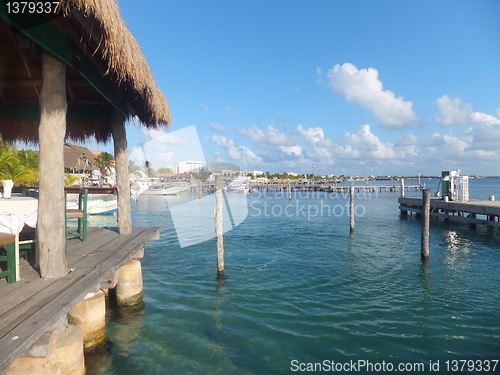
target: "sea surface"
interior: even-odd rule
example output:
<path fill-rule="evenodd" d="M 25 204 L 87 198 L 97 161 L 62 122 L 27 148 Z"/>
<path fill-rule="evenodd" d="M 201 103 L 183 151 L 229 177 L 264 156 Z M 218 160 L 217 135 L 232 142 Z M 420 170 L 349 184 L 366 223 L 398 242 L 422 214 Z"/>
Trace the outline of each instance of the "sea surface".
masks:
<path fill-rule="evenodd" d="M 356 193 L 355 233 L 349 234 L 348 195 L 319 192 L 287 195 L 275 192 L 242 194 L 246 211 L 235 204 L 231 214 L 236 218 L 233 229 L 225 233 L 225 279 L 217 279 L 215 239 L 205 239 L 205 229 L 196 212 L 180 219 L 172 216 L 170 209 L 198 200 L 197 194 L 184 193 L 176 197 L 141 197 L 133 205 L 133 226 L 162 226 L 161 240 L 148 242 L 142 264 L 144 287 L 144 305 L 131 308 L 109 308 L 107 319 L 108 344 L 103 348 L 87 356 L 87 374 L 141 375 L 146 374 L 291 374 L 304 370 L 316 373 L 388 373 L 400 370 L 419 374 L 500 373 L 500 363 L 493 369 L 500 356 L 500 230 L 489 228 L 470 229 L 467 224 L 449 223 L 432 218 L 430 233 L 430 260 L 423 264 L 420 258 L 420 223 L 416 216 L 400 217 L 397 200 L 399 192 Z M 500 199 L 500 179 L 471 179 L 469 185 L 471 199 L 487 199 L 491 194 Z M 181 247 L 176 228 L 184 237 L 189 234 L 192 245 Z M 422 180 L 434 193 L 440 180 Z M 107 225 L 108 218 L 95 218 L 97 225 Z M 406 192 L 407 196 L 421 196 L 421 192 Z M 376 181 L 379 186 L 396 182 Z M 419 181 L 405 181 L 409 186 Z"/>

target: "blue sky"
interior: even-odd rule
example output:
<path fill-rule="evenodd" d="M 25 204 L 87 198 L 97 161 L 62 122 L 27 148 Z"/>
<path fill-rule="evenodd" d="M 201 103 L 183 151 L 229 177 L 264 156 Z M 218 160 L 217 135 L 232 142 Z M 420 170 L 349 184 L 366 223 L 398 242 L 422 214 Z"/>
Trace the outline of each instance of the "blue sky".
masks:
<path fill-rule="evenodd" d="M 496 0 L 411 1 L 283 0 L 231 0 L 141 1 L 119 0 L 120 11 L 128 27 L 139 43 L 157 83 L 169 103 L 173 120 L 168 131 L 173 134 L 194 124 L 206 162 L 227 162 L 237 164 L 244 170 L 309 173 L 313 163 L 316 174 L 393 175 L 440 174 L 441 170 L 461 168 L 463 174 L 500 175 L 500 21 L 500 2 Z M 147 132 L 132 124 L 128 128 L 130 150 L 145 142 L 162 136 L 162 132 Z M 147 152 L 154 168 L 175 164 L 176 151 L 166 141 L 163 159 L 154 148 Z M 111 145 L 90 148 L 112 150 Z"/>

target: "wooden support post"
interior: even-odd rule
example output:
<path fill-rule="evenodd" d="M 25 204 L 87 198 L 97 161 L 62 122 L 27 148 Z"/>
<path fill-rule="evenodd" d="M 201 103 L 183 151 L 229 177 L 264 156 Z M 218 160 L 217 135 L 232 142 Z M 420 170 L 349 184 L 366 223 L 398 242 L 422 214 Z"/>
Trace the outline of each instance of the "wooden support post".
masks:
<path fill-rule="evenodd" d="M 116 110 L 112 113 L 111 125 L 111 129 L 114 142 L 114 148 L 116 167 L 117 191 L 118 211 L 117 215 L 118 223 L 118 230 L 120 234 L 127 234 L 132 233 L 131 211 L 130 204 L 130 186 L 128 170 L 128 158 L 127 143 L 124 119 L 122 115 Z"/>
<path fill-rule="evenodd" d="M 404 197 L 405 187 L 404 183 L 404 179 L 402 177 L 401 182 L 401 197 Z M 400 215 L 403 216 L 407 216 L 408 212 L 405 210 L 400 210 Z"/>
<path fill-rule="evenodd" d="M 42 56 L 42 85 L 39 99 L 40 111 L 39 138 L 39 188 L 37 238 L 36 244 L 40 262 L 40 272 L 42 278 L 58 278 L 68 274 L 68 269 L 65 251 L 66 244 L 65 231 L 64 167 L 63 146 L 66 133 L 66 114 L 67 110 L 66 91 L 66 65 L 45 50 Z"/>
<path fill-rule="evenodd" d="M 422 198 L 421 221 L 421 230 L 422 228 L 421 237 L 421 256 L 422 260 L 428 259 L 429 255 L 429 237 L 430 215 L 430 199 L 431 193 L 430 189 L 422 189 Z"/>
<path fill-rule="evenodd" d="M 292 199 L 291 184 L 290 180 L 288 180 L 288 201 L 290 202 Z"/>
<path fill-rule="evenodd" d="M 216 176 L 215 179 L 216 195 L 215 212 L 215 232 L 216 236 L 217 256 L 217 263 L 218 277 L 222 278 L 224 274 L 224 254 L 223 231 L 223 198 L 222 181 L 220 176 Z"/>
<path fill-rule="evenodd" d="M 352 233 L 354 232 L 355 222 L 354 218 L 355 214 L 354 199 L 354 188 L 352 184 L 351 185 L 349 190 L 350 194 L 350 233 Z"/>
<path fill-rule="evenodd" d="M 199 180 L 198 181 L 199 197 L 199 199 L 201 199 L 203 195 L 203 192 L 201 179 Z"/>

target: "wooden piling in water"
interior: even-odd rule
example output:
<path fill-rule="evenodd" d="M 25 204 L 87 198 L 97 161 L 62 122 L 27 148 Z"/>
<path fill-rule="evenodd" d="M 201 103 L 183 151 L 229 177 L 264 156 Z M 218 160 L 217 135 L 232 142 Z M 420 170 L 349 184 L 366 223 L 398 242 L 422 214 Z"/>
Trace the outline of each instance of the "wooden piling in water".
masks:
<path fill-rule="evenodd" d="M 404 197 L 405 191 L 405 187 L 404 180 L 402 177 L 401 182 L 401 197 Z M 405 210 L 400 210 L 401 217 L 402 216 L 407 216 L 407 211 Z"/>
<path fill-rule="evenodd" d="M 203 190 L 201 180 L 198 180 L 199 197 L 199 199 L 201 199 L 203 195 Z"/>
<path fill-rule="evenodd" d="M 217 249 L 217 264 L 218 276 L 219 278 L 223 277 L 224 271 L 224 255 L 223 232 L 223 198 L 222 181 L 220 176 L 215 176 L 216 199 L 214 216 L 215 222 L 216 245 Z"/>
<path fill-rule="evenodd" d="M 353 233 L 354 231 L 355 222 L 354 219 L 355 214 L 354 199 L 354 188 L 352 184 L 351 185 L 349 189 L 350 195 L 350 233 Z"/>
<path fill-rule="evenodd" d="M 430 189 L 422 189 L 422 199 L 421 222 L 421 260 L 427 260 L 429 256 L 429 237 L 430 215 L 430 201 L 431 193 Z"/>

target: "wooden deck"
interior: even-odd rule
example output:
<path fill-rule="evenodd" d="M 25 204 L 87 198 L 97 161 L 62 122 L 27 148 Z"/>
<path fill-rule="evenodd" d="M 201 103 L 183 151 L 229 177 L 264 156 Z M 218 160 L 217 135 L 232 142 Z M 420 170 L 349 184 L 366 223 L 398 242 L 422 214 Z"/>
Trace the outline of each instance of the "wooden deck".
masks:
<path fill-rule="evenodd" d="M 13 284 L 7 284 L 5 279 L 0 280 L 0 372 L 27 349 L 50 328 L 55 324 L 73 307 L 89 293 L 97 291 L 101 283 L 105 283 L 114 272 L 141 250 L 149 240 L 159 239 L 160 227 L 146 228 L 133 228 L 133 234 L 120 235 L 114 230 L 99 228 L 89 228 L 87 241 L 83 242 L 78 239 L 67 240 L 67 256 L 68 266 L 72 271 L 62 278 L 56 279 L 41 279 L 39 273 L 27 262 L 22 259 L 20 272 L 21 280 Z"/>
<path fill-rule="evenodd" d="M 481 224 L 491 226 L 500 227 L 500 201 L 473 200 L 469 200 L 465 202 L 450 201 L 446 202 L 442 199 L 438 198 L 431 198 L 430 202 L 431 210 L 430 215 L 454 221 L 466 222 L 473 224 Z M 422 202 L 422 198 L 415 198 L 401 197 L 398 199 L 400 211 L 413 212 L 420 213 Z"/>

